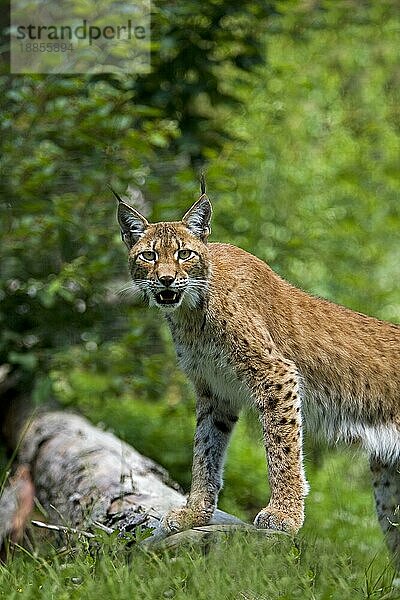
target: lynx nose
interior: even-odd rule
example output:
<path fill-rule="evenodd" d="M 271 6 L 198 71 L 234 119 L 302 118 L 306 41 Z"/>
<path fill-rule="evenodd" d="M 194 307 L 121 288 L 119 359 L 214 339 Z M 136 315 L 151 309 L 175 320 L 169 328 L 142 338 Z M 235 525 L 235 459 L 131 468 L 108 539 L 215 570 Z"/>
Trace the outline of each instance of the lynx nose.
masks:
<path fill-rule="evenodd" d="M 174 277 L 165 275 L 166 276 L 164 276 L 159 277 L 160 284 L 161 282 L 165 287 L 169 287 L 174 281 Z"/>

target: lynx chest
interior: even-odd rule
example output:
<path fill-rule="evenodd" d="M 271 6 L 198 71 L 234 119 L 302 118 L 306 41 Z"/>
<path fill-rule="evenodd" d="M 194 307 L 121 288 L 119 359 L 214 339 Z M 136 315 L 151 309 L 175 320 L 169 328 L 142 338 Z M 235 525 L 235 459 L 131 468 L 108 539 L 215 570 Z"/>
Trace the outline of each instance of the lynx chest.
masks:
<path fill-rule="evenodd" d="M 246 384 L 240 380 L 226 350 L 220 340 L 213 336 L 208 327 L 198 329 L 194 327 L 182 326 L 178 323 L 170 324 L 179 363 L 182 368 L 195 385 L 204 386 L 204 383 L 209 389 L 214 399 L 222 403 L 226 403 L 239 410 L 243 404 L 251 399 L 251 394 Z"/>

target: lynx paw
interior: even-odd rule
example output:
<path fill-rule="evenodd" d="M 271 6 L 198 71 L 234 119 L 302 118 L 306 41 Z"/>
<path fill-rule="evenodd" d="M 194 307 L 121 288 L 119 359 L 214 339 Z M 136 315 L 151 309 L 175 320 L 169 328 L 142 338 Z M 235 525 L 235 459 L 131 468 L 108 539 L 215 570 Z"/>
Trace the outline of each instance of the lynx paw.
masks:
<path fill-rule="evenodd" d="M 209 514 L 204 511 L 196 511 L 187 507 L 183 507 L 181 508 L 173 509 L 167 512 L 163 517 L 161 521 L 161 527 L 169 534 L 192 528 L 192 527 L 204 525 L 208 523 L 211 517 Z"/>
<path fill-rule="evenodd" d="M 302 519 L 295 519 L 288 515 L 284 512 L 272 507 L 268 507 L 261 510 L 256 517 L 254 521 L 255 528 L 264 529 L 270 529 L 287 532 L 293 535 L 297 533 L 302 524 Z"/>

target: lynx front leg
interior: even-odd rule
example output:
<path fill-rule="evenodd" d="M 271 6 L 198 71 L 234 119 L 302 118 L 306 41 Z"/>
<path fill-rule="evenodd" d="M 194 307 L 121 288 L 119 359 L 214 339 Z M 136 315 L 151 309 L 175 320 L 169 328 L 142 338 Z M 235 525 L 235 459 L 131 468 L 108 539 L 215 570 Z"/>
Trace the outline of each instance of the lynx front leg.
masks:
<path fill-rule="evenodd" d="M 267 366 L 263 373 L 253 374 L 253 390 L 260 413 L 267 456 L 271 496 L 268 506 L 260 511 L 255 520 L 254 524 L 260 528 L 269 528 L 296 533 L 303 524 L 304 516 L 304 499 L 308 491 L 302 460 L 302 439 L 301 406 L 299 391 L 297 370 L 293 364 L 284 360 L 277 360 Z"/>
<path fill-rule="evenodd" d="M 222 486 L 222 474 L 226 448 L 234 425 L 238 419 L 237 414 L 224 409 L 207 394 L 202 393 L 198 398 L 197 405 L 197 422 L 194 443 L 191 490 L 185 507 L 178 509 L 174 509 L 166 514 L 162 521 L 162 527 L 172 532 L 207 524 L 210 520 L 216 507 L 219 492 Z"/>

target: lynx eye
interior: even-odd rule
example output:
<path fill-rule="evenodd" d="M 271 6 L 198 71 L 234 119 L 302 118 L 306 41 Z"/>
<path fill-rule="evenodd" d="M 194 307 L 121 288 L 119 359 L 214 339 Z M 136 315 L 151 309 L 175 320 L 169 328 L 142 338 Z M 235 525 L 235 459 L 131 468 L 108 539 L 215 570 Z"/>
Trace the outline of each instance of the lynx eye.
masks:
<path fill-rule="evenodd" d="M 183 249 L 178 251 L 178 258 L 182 260 L 187 260 L 192 257 L 196 255 L 195 254 L 192 250 L 187 249 Z"/>
<path fill-rule="evenodd" d="M 153 251 L 142 251 L 138 256 L 138 258 L 148 262 L 152 262 L 155 261 L 157 256 L 155 252 Z"/>

